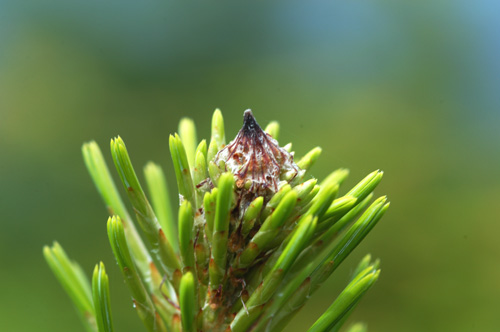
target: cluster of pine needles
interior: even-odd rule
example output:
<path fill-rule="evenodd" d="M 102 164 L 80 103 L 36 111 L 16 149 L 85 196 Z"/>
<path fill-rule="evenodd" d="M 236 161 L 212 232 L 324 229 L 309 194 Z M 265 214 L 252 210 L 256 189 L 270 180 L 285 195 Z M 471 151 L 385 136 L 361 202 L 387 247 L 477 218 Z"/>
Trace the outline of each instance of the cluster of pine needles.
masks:
<path fill-rule="evenodd" d="M 173 210 L 164 173 L 158 165 L 150 162 L 143 168 L 150 201 L 140 184 L 123 141 L 119 136 L 111 141 L 111 154 L 142 234 L 140 235 L 113 181 L 98 145 L 94 142 L 85 143 L 82 150 L 86 166 L 109 212 L 107 229 L 110 245 L 124 279 L 130 291 L 134 308 L 148 332 L 243 331 L 281 331 L 312 295 L 374 227 L 390 205 L 385 196 L 374 199 L 373 191 L 381 180 L 383 173 L 377 170 L 368 175 L 343 195 L 339 195 L 339 187 L 349 174 L 347 169 L 337 169 L 320 182 L 308 173 L 320 155 L 321 149 L 315 148 L 295 162 L 291 143 L 282 147 L 278 144 L 279 128 L 278 122 L 272 122 L 262 130 L 249 110 L 245 112 L 244 125 L 234 140 L 226 144 L 222 113 L 217 109 L 213 114 L 211 140 L 198 142 L 194 122 L 184 117 L 179 124 L 179 134 L 171 135 L 169 143 L 179 194 L 179 207 Z M 113 332 L 108 276 L 103 263 L 96 264 L 91 284 L 79 265 L 68 258 L 62 247 L 56 241 L 52 247 L 44 246 L 44 255 L 50 267 L 73 302 L 88 332 Z M 358 302 L 379 276 L 379 263 L 367 255 L 358 265 L 349 284 L 310 328 L 308 332 L 339 331 Z M 364 324 L 355 324 L 349 327 L 350 332 L 366 331 Z"/>

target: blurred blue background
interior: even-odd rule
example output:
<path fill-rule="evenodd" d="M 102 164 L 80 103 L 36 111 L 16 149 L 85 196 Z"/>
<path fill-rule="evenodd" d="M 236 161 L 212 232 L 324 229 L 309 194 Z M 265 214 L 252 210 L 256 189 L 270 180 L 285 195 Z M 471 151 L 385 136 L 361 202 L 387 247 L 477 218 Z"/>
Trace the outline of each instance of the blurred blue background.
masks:
<path fill-rule="evenodd" d="M 281 123 L 280 144 L 292 141 L 299 157 L 318 144 L 324 151 L 312 173 L 320 179 L 339 166 L 351 169 L 348 187 L 374 169 L 383 169 L 386 174 L 376 193 L 388 195 L 392 205 L 386 216 L 323 289 L 317 293 L 286 331 L 305 331 L 342 289 L 357 261 L 367 252 L 382 259 L 382 277 L 353 314 L 352 319 L 366 321 L 371 331 L 498 331 L 500 299 L 500 223 L 500 19 L 499 1 L 442 1 L 410 3 L 384 2 L 319 3 L 279 2 L 263 4 L 168 3 L 164 1 L 0 1 L 0 246 L 1 272 L 0 331 L 83 331 L 74 309 L 43 260 L 41 247 L 57 239 L 88 273 L 100 259 L 109 267 L 116 331 L 137 331 L 142 328 L 112 257 L 105 231 L 106 211 L 84 167 L 80 151 L 81 143 L 95 138 L 111 163 L 108 151 L 110 137 L 121 134 L 138 169 L 150 159 L 162 164 L 168 173 L 171 193 L 176 189 L 168 149 L 168 134 L 175 132 L 180 118 L 187 115 L 196 121 L 200 137 L 208 137 L 211 114 L 219 106 L 224 114 L 228 139 L 237 134 L 245 108 L 251 108 L 262 126 L 274 119 Z"/>

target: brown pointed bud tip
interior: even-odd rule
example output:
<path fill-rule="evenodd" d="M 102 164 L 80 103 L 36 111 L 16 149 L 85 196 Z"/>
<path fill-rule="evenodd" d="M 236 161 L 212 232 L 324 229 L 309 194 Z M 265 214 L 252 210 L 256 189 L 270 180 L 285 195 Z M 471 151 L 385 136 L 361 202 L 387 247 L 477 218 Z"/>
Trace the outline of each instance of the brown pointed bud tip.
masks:
<path fill-rule="evenodd" d="M 293 171 L 296 175 L 300 170 L 293 160 L 293 156 L 283 148 L 279 146 L 278 142 L 274 139 L 261 128 L 250 110 L 245 110 L 244 116 L 243 126 L 234 140 L 218 152 L 214 159 L 215 164 L 219 165 L 219 161 L 224 161 L 226 171 L 230 171 L 236 178 L 236 183 L 242 184 L 237 187 L 242 191 L 242 196 L 246 196 L 248 201 L 252 201 L 257 196 L 261 196 L 268 197 L 278 191 L 278 187 L 280 180 L 280 175 L 289 171 Z M 289 181 L 294 178 L 292 176 Z"/>

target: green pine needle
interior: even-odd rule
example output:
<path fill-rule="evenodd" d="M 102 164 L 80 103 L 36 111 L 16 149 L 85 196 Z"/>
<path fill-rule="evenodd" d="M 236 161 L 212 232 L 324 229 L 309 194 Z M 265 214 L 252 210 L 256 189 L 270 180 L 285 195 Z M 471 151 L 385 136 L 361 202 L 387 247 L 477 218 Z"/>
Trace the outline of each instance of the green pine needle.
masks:
<path fill-rule="evenodd" d="M 307 332 L 326 332 L 335 327 L 350 310 L 354 306 L 356 305 L 362 296 L 373 284 L 378 278 L 381 271 L 376 269 L 372 266 L 369 266 L 358 274 L 349 284 L 339 296 L 318 320 L 314 324 Z"/>
<path fill-rule="evenodd" d="M 178 185 L 179 193 L 183 198 L 191 202 L 194 207 L 196 205 L 194 193 L 194 189 L 193 182 L 190 170 L 190 166 L 186 152 L 183 144 L 179 136 L 176 133 L 173 137 L 172 134 L 169 139 L 169 143 L 171 155 L 174 164 L 174 168 Z"/>
<path fill-rule="evenodd" d="M 98 330 L 100 332 L 114 332 L 113 327 L 111 315 L 111 308 L 109 290 L 109 282 L 108 277 L 105 271 L 105 267 L 102 262 L 96 265 L 94 271 L 92 281 L 92 288 L 93 300 L 95 311 Z"/>
<path fill-rule="evenodd" d="M 183 331 L 188 332 L 196 332 L 196 326 L 195 319 L 197 304 L 196 306 L 195 284 L 193 274 L 190 272 L 185 273 L 181 279 L 180 292 L 180 304 L 181 316 Z"/>
<path fill-rule="evenodd" d="M 195 264 L 193 231 L 194 219 L 193 210 L 191 205 L 188 201 L 184 201 L 181 205 L 179 211 L 179 237 L 180 251 L 183 270 L 183 273 L 187 273 L 189 271 L 193 271 Z"/>
<path fill-rule="evenodd" d="M 166 237 L 157 219 L 156 215 L 148 201 L 136 175 L 124 142 L 120 137 L 111 140 L 111 151 L 115 165 L 130 200 L 134 208 L 139 224 L 152 248 L 150 252 L 167 275 L 170 282 L 173 282 L 175 271 L 180 268 L 180 263 L 171 244 Z"/>
<path fill-rule="evenodd" d="M 229 224 L 231 207 L 233 203 L 233 192 L 234 180 L 232 174 L 228 173 L 224 173 L 220 178 L 216 203 L 214 223 L 212 237 L 212 257 L 209 268 L 211 289 L 215 290 L 220 287 L 224 277 L 226 268 L 226 261 Z"/>
<path fill-rule="evenodd" d="M 96 332 L 97 328 L 90 284 L 84 273 L 79 265 L 69 259 L 64 250 L 56 241 L 52 247 L 44 246 L 43 251 L 44 256 L 50 268 L 69 296 L 74 304 L 86 330 L 89 332 Z"/>
<path fill-rule="evenodd" d="M 174 220 L 166 179 L 164 173 L 161 167 L 153 162 L 148 162 L 144 168 L 144 173 L 150 196 L 152 201 L 153 209 L 155 211 L 158 221 L 168 240 L 171 244 L 175 251 L 178 251 L 177 229 L 175 219 Z"/>
<path fill-rule="evenodd" d="M 272 136 L 275 140 L 278 140 L 279 138 L 279 133 L 280 127 L 278 122 L 276 121 L 272 121 L 266 126 L 265 131 L 267 133 Z"/>
<path fill-rule="evenodd" d="M 104 201 L 109 213 L 108 216 L 118 215 L 126 226 L 125 233 L 130 245 L 131 251 L 138 268 L 146 280 L 150 280 L 150 266 L 152 259 L 132 220 L 123 203 L 103 157 L 100 149 L 96 142 L 91 141 L 83 145 L 82 150 L 85 164 L 97 189 Z"/>
<path fill-rule="evenodd" d="M 195 124 L 193 120 L 188 118 L 184 118 L 180 120 L 178 131 L 179 129 L 179 135 L 184 143 L 184 145 L 189 164 L 194 166 L 195 153 L 197 145 L 197 136 L 196 131 Z"/>

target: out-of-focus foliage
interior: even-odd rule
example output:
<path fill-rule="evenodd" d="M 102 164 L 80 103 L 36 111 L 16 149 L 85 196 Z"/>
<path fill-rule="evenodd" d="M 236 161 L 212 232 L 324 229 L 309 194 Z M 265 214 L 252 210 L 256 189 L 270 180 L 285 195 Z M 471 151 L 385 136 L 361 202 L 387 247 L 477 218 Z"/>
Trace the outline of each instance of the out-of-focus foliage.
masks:
<path fill-rule="evenodd" d="M 353 266 L 367 250 L 383 260 L 383 276 L 351 317 L 369 322 L 369 331 L 493 331 L 498 325 L 496 318 L 500 295 L 499 245 L 497 241 L 500 191 L 499 76 L 499 5 L 491 1 L 459 1 L 422 4 L 371 3 L 318 5 L 285 3 L 265 5 L 168 4 L 164 2 L 32 1 L 0 1 L 0 205 L 2 211 L 0 241 L 2 300 L 0 304 L 0 331 L 73 331 L 79 319 L 39 254 L 41 246 L 57 238 L 91 277 L 95 262 L 102 259 L 108 268 L 113 307 L 130 303 L 106 239 L 106 214 L 85 169 L 79 150 L 82 142 L 94 139 L 105 147 L 111 137 L 121 133 L 140 166 L 150 158 L 163 166 L 174 193 L 174 171 L 167 152 L 168 134 L 176 131 L 179 119 L 185 115 L 197 120 L 200 137 L 208 137 L 209 120 L 214 107 L 223 109 L 228 128 L 239 128 L 243 109 L 250 108 L 263 124 L 275 119 L 281 122 L 280 143 L 294 142 L 294 148 L 300 156 L 316 143 L 324 148 L 321 161 L 312 171 L 321 179 L 333 168 L 350 167 L 352 181 L 379 167 L 387 174 L 380 190 L 391 196 L 392 209 L 344 267 Z M 329 306 L 332 296 L 326 292 L 309 303 L 291 325 L 302 332 Z M 141 323 L 129 307 L 113 312 L 116 331 L 137 331 Z M 338 270 L 342 282 L 330 281 L 330 291 L 336 295 L 341 291 L 333 286 L 347 283 L 351 270 Z"/>

